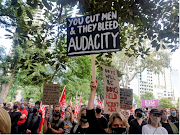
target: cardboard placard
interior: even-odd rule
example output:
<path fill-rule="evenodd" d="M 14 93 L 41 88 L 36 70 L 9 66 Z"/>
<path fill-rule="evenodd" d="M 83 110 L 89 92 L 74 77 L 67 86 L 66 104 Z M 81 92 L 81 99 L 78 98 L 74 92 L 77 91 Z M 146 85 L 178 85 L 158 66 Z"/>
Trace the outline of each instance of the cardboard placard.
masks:
<path fill-rule="evenodd" d="M 155 107 L 160 111 L 164 109 L 162 108 L 164 107 L 160 106 Z"/>
<path fill-rule="evenodd" d="M 104 86 L 104 112 L 107 113 L 111 114 L 112 113 L 116 112 L 120 112 L 120 103 L 119 105 L 120 97 L 120 93 L 119 82 L 116 69 L 111 67 L 103 66 L 103 70 Z"/>
<path fill-rule="evenodd" d="M 120 88 L 120 108 L 125 110 L 129 110 L 132 109 L 133 95 L 133 90 L 131 89 Z"/>
<path fill-rule="evenodd" d="M 59 84 L 50 84 L 44 83 L 43 88 L 43 93 L 42 104 L 45 105 L 58 105 L 59 103 L 60 86 Z"/>
<path fill-rule="evenodd" d="M 78 56 L 91 54 L 95 54 L 109 52 L 121 51 L 120 44 L 119 28 L 118 19 L 118 15 L 116 10 L 115 10 L 104 13 L 100 13 L 92 15 L 85 16 L 72 18 L 67 18 L 67 56 Z"/>

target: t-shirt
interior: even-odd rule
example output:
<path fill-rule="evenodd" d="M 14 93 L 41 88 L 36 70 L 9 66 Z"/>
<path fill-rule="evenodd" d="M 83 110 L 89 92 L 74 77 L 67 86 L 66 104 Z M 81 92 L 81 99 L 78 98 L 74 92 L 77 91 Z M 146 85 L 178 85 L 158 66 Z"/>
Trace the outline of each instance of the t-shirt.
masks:
<path fill-rule="evenodd" d="M 80 124 L 75 132 L 75 134 L 88 134 L 89 133 L 88 130 L 90 128 L 82 128 Z"/>
<path fill-rule="evenodd" d="M 21 115 L 21 112 L 9 112 L 9 114 L 11 118 L 11 134 L 17 134 L 17 123 Z"/>
<path fill-rule="evenodd" d="M 17 125 L 21 125 L 25 123 L 28 113 L 29 112 L 25 109 L 19 111 L 21 111 L 21 116 L 24 114 L 27 116 L 23 119 L 19 119 L 19 122 L 18 120 Z"/>
<path fill-rule="evenodd" d="M 168 132 L 168 134 L 173 134 L 173 132 L 169 124 L 170 123 L 162 123 L 162 127 L 164 127 Z"/>
<path fill-rule="evenodd" d="M 72 123 L 69 121 L 64 121 L 64 131 L 63 129 L 64 134 L 70 134 L 70 132 L 73 127 Z"/>
<path fill-rule="evenodd" d="M 168 118 L 171 122 L 175 122 L 179 120 L 178 119 L 175 115 L 175 117 L 171 115 L 171 116 L 168 117 Z"/>
<path fill-rule="evenodd" d="M 137 120 L 138 119 L 133 119 L 133 121 L 132 119 L 130 123 L 129 134 L 142 134 L 142 127 L 147 124 L 144 120 L 142 122 L 140 126 Z"/>
<path fill-rule="evenodd" d="M 160 127 L 156 128 L 149 124 L 147 124 L 143 126 L 142 129 L 142 134 L 168 134 L 167 130 L 163 127 Z"/>
<path fill-rule="evenodd" d="M 56 126 L 56 125 L 59 121 L 60 120 L 55 120 L 53 119 L 52 121 L 51 128 L 53 128 L 53 129 L 58 131 L 60 127 L 61 128 L 64 129 L 64 121 L 62 121 L 60 125 Z M 53 134 L 51 130 L 52 129 L 48 129 L 46 133 L 47 134 Z M 47 122 L 47 127 L 48 125 L 49 119 Z"/>
<path fill-rule="evenodd" d="M 107 120 L 103 115 L 101 118 L 97 118 L 102 128 L 105 129 L 107 128 L 107 124 L 108 124 Z"/>

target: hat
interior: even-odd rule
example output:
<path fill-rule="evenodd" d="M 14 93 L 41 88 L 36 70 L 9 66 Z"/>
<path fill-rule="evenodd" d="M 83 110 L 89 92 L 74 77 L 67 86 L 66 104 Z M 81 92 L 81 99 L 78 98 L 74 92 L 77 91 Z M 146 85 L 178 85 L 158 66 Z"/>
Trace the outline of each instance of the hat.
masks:
<path fill-rule="evenodd" d="M 151 109 L 150 114 L 157 114 L 162 115 L 158 109 Z"/>
<path fill-rule="evenodd" d="M 18 108 L 18 106 L 16 105 L 14 105 L 13 108 L 14 109 Z"/>
<path fill-rule="evenodd" d="M 142 109 L 139 108 L 135 110 L 135 114 L 138 110 L 139 111 L 143 112 Z"/>

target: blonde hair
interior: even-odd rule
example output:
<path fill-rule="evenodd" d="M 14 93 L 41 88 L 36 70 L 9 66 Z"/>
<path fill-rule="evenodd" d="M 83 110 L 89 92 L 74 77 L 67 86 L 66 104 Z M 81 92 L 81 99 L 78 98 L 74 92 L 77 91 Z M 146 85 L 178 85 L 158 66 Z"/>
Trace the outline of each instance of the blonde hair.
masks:
<path fill-rule="evenodd" d="M 0 133 L 5 134 L 10 134 L 11 132 L 11 119 L 9 113 L 4 109 L 0 107 Z"/>
<path fill-rule="evenodd" d="M 108 123 L 108 128 L 107 132 L 110 133 L 112 133 L 111 126 L 112 128 L 112 123 L 114 122 L 115 118 L 117 118 L 121 119 L 123 124 L 126 126 L 128 132 L 129 126 L 129 125 L 125 117 L 123 117 L 125 116 L 120 113 L 116 112 L 117 113 L 113 113 L 110 117 L 110 119 Z"/>
<path fill-rule="evenodd" d="M 151 124 L 151 121 L 150 116 L 153 114 L 150 114 L 147 120 L 147 124 Z M 162 126 L 161 125 L 160 121 L 158 124 L 158 127 Z"/>
<path fill-rule="evenodd" d="M 66 114 L 66 112 L 68 112 L 70 113 L 70 122 L 73 123 L 74 119 L 74 117 L 72 113 L 73 112 L 67 111 L 64 113 Z M 64 118 L 65 122 L 67 120 L 66 116 L 65 114 L 65 119 Z"/>
<path fill-rule="evenodd" d="M 79 112 L 77 119 L 78 125 L 81 125 L 81 119 L 80 121 L 81 117 L 82 111 L 86 110 L 86 107 L 82 107 Z"/>

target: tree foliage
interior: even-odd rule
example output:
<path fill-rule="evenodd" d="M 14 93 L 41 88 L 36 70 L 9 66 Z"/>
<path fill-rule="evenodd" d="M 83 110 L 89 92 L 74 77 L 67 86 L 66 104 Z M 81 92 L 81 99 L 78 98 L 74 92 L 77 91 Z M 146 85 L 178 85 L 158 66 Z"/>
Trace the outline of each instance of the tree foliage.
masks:
<path fill-rule="evenodd" d="M 177 108 L 179 108 L 179 103 L 180 105 L 179 101 L 179 97 L 176 105 Z"/>
<path fill-rule="evenodd" d="M 173 103 L 167 98 L 161 98 L 159 101 L 159 106 L 162 106 L 165 110 L 165 106 L 166 108 L 170 108 L 174 107 Z"/>
<path fill-rule="evenodd" d="M 134 93 L 133 92 L 133 97 L 136 102 L 137 106 L 137 108 L 141 108 L 142 106 L 141 105 L 141 101 L 138 96 Z M 134 107 L 134 106 L 133 105 L 133 107 Z"/>
<path fill-rule="evenodd" d="M 155 99 L 155 98 L 152 92 L 147 92 L 149 91 L 145 92 L 145 93 L 140 95 L 140 98 L 143 99 L 151 100 Z"/>

